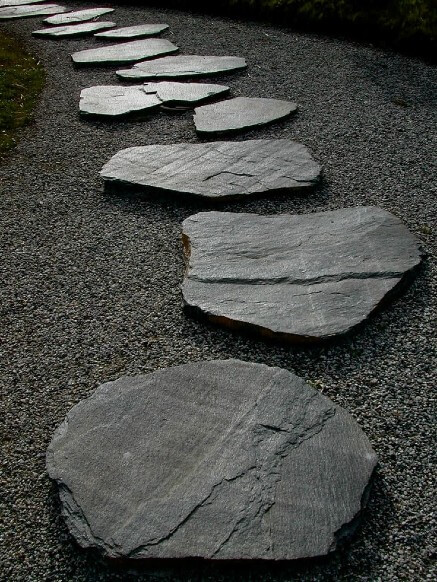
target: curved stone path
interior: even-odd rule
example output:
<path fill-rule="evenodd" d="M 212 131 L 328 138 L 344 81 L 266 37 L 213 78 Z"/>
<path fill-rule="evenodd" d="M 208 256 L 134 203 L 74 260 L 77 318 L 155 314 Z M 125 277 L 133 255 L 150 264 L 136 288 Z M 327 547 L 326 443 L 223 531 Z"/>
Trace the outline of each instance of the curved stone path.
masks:
<path fill-rule="evenodd" d="M 124 147 L 155 143 L 157 134 L 165 144 L 195 141 L 189 113 L 176 116 L 163 113 L 145 123 L 127 122 L 122 125 L 80 123 L 72 114 L 78 103 L 77 79 L 105 82 L 114 82 L 114 72 L 75 71 L 58 57 L 89 48 L 89 41 L 61 41 L 54 49 L 33 40 L 49 71 L 49 88 L 58 90 L 42 102 L 36 130 L 11 158 L 11 170 L 21 159 L 22 175 L 29 176 L 26 186 L 6 169 L 7 197 L 2 221 L 13 219 L 10 197 L 20 200 L 20 234 L 10 240 L 24 243 L 7 256 L 6 269 L 12 269 L 15 299 L 6 295 L 7 332 L 12 336 L 12 382 L 17 370 L 23 370 L 19 386 L 26 395 L 31 389 L 32 399 L 21 401 L 25 411 L 30 404 L 33 414 L 19 417 L 24 430 L 9 429 L 12 449 L 25 457 L 9 480 L 19 500 L 23 498 L 23 475 L 32 465 L 32 442 L 44 442 L 72 405 L 89 392 L 93 373 L 98 383 L 104 379 L 184 361 L 236 354 L 248 360 L 280 363 L 282 367 L 297 369 L 357 417 L 379 452 L 383 453 L 382 469 L 363 529 L 349 548 L 324 563 L 304 566 L 301 579 L 345 579 L 352 574 L 393 580 L 414 563 L 415 573 L 426 575 L 427 562 L 423 553 L 398 554 L 396 543 L 390 542 L 390 556 L 380 561 L 387 533 L 419 526 L 409 517 L 407 500 L 414 500 L 418 471 L 411 472 L 412 462 L 423 457 L 429 426 L 422 399 L 429 372 L 429 343 L 408 359 L 409 350 L 429 323 L 429 314 L 421 317 L 418 308 L 426 294 L 423 275 L 409 292 L 351 341 L 311 352 L 283 348 L 211 329 L 181 316 L 178 283 L 181 279 L 180 246 L 176 243 L 181 221 L 198 210 L 188 202 L 178 209 L 167 202 L 100 197 L 96 174 L 106 160 Z M 292 88 L 287 80 L 293 66 L 285 49 L 291 39 L 287 34 L 259 26 L 240 25 L 239 34 L 223 21 L 203 19 L 202 38 L 189 44 L 183 26 L 177 31 L 180 15 L 168 23 L 178 42 L 185 37 L 184 53 L 199 54 L 203 43 L 212 42 L 226 54 L 243 54 L 265 73 L 250 70 L 238 79 L 222 79 L 235 91 L 252 96 L 256 85 L 260 97 L 276 97 L 305 104 L 296 120 L 249 133 L 249 138 L 295 137 L 310 146 L 328 171 L 321 189 L 302 199 L 279 198 L 223 208 L 234 212 L 297 213 L 373 202 L 387 207 L 425 237 L 433 233 L 428 220 L 417 227 L 408 217 L 431 216 L 431 205 L 426 203 L 413 210 L 405 199 L 412 176 L 397 171 L 391 192 L 382 195 L 376 185 L 381 183 L 386 168 L 395 168 L 403 142 L 384 138 L 384 148 L 375 155 L 375 135 L 393 122 L 393 111 L 379 113 L 378 124 L 373 126 L 374 136 L 362 126 L 364 143 L 357 132 L 355 139 L 341 140 L 334 128 L 354 128 L 343 113 L 366 116 L 364 104 L 369 97 L 369 80 L 362 84 L 355 73 L 353 89 L 340 77 L 336 78 L 337 93 L 329 103 L 341 102 L 342 108 L 330 110 L 320 85 L 322 78 L 328 88 L 335 69 L 317 58 L 317 44 L 301 36 L 295 46 L 315 87 L 309 87 L 311 99 L 304 100 L 307 84 L 302 76 L 296 87 L 296 69 Z M 12 576 L 30 577 L 31 568 L 41 576 L 62 576 L 73 580 L 88 575 L 83 557 L 73 550 L 52 562 L 49 549 L 63 544 L 53 524 L 35 526 L 45 533 L 42 543 L 35 545 L 35 530 L 28 518 L 24 530 L 15 524 L 12 548 L 24 543 L 28 532 L 31 561 L 7 562 Z M 414 143 L 424 159 L 417 173 L 427 170 L 426 149 L 419 147 L 430 114 L 416 87 L 415 95 L 421 105 L 409 113 L 423 132 L 409 125 L 406 111 L 403 129 L 416 137 Z M 367 49 L 326 43 L 322 57 L 338 48 L 378 61 L 382 56 Z M 404 516 L 390 525 L 387 502 L 402 483 L 400 512 Z M 29 479 L 31 500 L 37 504 L 46 497 L 47 483 Z M 402 417 L 404 409 L 410 423 L 420 409 L 420 436 L 412 441 Z M 409 448 L 395 447 L 404 460 L 398 471 L 390 464 L 389 448 L 393 440 Z M 134 24 L 142 9 L 120 9 L 126 20 L 120 22 L 117 9 L 117 24 Z M 282 49 L 284 75 L 269 72 L 280 45 Z M 402 383 L 423 360 L 428 364 L 407 388 Z M 395 431 L 378 438 L 380 425 L 396 418 Z M 410 65 L 426 87 L 428 68 Z M 261 31 L 267 40 L 275 35 L 271 52 L 256 36 Z M 291 579 L 286 565 L 272 573 L 276 578 Z M 416 203 L 428 179 L 421 173 L 419 190 L 413 193 Z M 118 573 L 98 571 L 98 579 L 117 579 Z M 184 24 L 197 29 L 196 17 L 184 14 Z M 16 411 L 17 393 L 14 389 L 6 401 Z M 168 21 L 168 15 L 153 11 L 153 22 Z M 359 172 L 366 160 L 379 172 Z M 32 367 L 24 367 L 26 351 L 30 345 Z M 373 91 L 371 106 L 383 102 L 378 91 Z M 380 486 L 386 476 L 392 476 L 389 492 Z M 17 28 L 28 35 L 33 29 L 23 21 Z M 421 504 L 426 506 L 428 489 L 420 488 Z M 319 65 L 319 77 L 310 74 L 310 63 Z M 397 345 L 395 365 L 391 362 L 388 351 Z M 398 398 L 383 397 L 391 385 Z M 29 241 L 37 241 L 33 254 L 27 254 Z M 343 71 L 346 64 L 338 51 L 337 58 Z M 391 67 L 400 61 L 406 67 L 401 57 L 392 57 Z M 237 44 L 242 35 L 247 51 Z M 47 143 L 51 143 L 51 156 L 47 157 Z M 51 68 L 49 56 L 55 59 L 56 67 Z M 63 379 L 68 388 L 59 391 Z M 329 163 L 332 155 L 339 165 Z M 50 329 L 49 337 L 40 334 Z"/>

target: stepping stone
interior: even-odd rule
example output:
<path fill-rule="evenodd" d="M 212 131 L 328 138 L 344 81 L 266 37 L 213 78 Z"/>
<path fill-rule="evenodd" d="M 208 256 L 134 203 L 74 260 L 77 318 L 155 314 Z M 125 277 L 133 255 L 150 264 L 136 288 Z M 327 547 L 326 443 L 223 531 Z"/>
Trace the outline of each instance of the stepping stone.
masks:
<path fill-rule="evenodd" d="M 123 78 L 135 78 L 148 79 L 190 77 L 205 76 L 245 69 L 247 66 L 245 59 L 229 56 L 211 56 L 181 55 L 181 56 L 161 58 L 148 63 L 138 63 L 131 69 L 117 71 L 117 75 Z"/>
<path fill-rule="evenodd" d="M 113 12 L 115 10 L 112 8 L 94 8 L 82 10 L 69 12 L 61 16 L 56 16 L 50 17 L 44 20 L 47 24 L 54 25 L 64 25 L 92 20 L 106 14 Z"/>
<path fill-rule="evenodd" d="M 106 32 L 95 34 L 96 38 L 110 39 L 114 40 L 121 39 L 127 39 L 154 36 L 169 28 L 168 24 L 143 24 L 141 25 L 131 26 L 119 28 Z"/>
<path fill-rule="evenodd" d="M 178 47 L 167 40 L 159 39 L 145 39 L 124 43 L 83 50 L 72 54 L 72 59 L 74 63 L 81 65 L 92 65 L 122 63 L 132 62 L 164 54 L 173 53 L 179 50 Z"/>
<path fill-rule="evenodd" d="M 154 94 L 146 94 L 143 87 L 124 87 L 117 85 L 115 86 L 97 86 L 85 89 L 81 91 L 79 108 L 81 113 L 85 115 L 117 117 L 131 113 L 159 107 L 163 102 Z"/>
<path fill-rule="evenodd" d="M 152 83 L 144 85 L 124 87 L 119 85 L 111 86 L 95 86 L 82 90 L 79 107 L 81 113 L 85 115 L 116 117 L 157 107 L 164 104 L 172 105 L 179 104 L 188 104 L 201 101 L 229 91 L 228 87 L 217 85 L 213 85 L 189 83 Z"/>
<path fill-rule="evenodd" d="M 35 17 L 43 15 L 66 12 L 68 8 L 55 4 L 40 4 L 38 5 L 32 5 L 16 6 L 0 8 L 0 20 L 30 17 Z"/>
<path fill-rule="evenodd" d="M 58 38 L 79 36 L 93 34 L 96 30 L 100 30 L 115 27 L 116 23 L 108 21 L 99 21 L 97 22 L 85 23 L 66 26 L 50 27 L 38 30 L 32 32 L 33 35 L 54 38 Z"/>
<path fill-rule="evenodd" d="M 161 100 L 163 104 L 170 105 L 180 105 L 189 106 L 219 96 L 223 96 L 229 92 L 229 87 L 223 85 L 196 83 L 160 82 L 156 83 L 145 83 L 143 90 L 149 95 L 155 94 Z"/>
<path fill-rule="evenodd" d="M 236 98 L 200 107 L 195 109 L 194 122 L 196 127 L 196 131 L 200 134 L 222 134 L 261 126 L 288 116 L 297 110 L 297 105 L 291 102 L 273 99 L 237 97 Z"/>
<path fill-rule="evenodd" d="M 81 547 L 95 549 L 106 557 L 135 559 L 204 558 L 217 560 L 248 559 L 288 560 L 325 555 L 335 549 L 338 543 L 354 531 L 367 498 L 377 458 L 367 438 L 349 413 L 286 370 L 234 360 L 191 363 L 141 376 L 125 377 L 102 385 L 87 399 L 74 406 L 55 433 L 47 452 L 47 469 L 51 478 L 57 482 L 64 516 L 69 530 Z"/>
<path fill-rule="evenodd" d="M 5 7 L 18 6 L 35 4 L 36 3 L 40 3 L 48 1 L 46 0 L 0 0 L 0 8 Z"/>
<path fill-rule="evenodd" d="M 159 194 L 167 192 L 220 200 L 245 197 L 250 195 L 283 192 L 315 186 L 321 172 L 321 167 L 313 159 L 305 146 L 288 140 L 251 140 L 238 142 L 218 142 L 198 144 L 153 145 L 128 148 L 120 151 L 104 166 L 101 172 L 106 188 L 120 187 L 124 189 L 128 184 L 143 187 L 150 192 Z"/>
<path fill-rule="evenodd" d="M 376 207 L 357 207 L 304 215 L 259 216 L 255 214 L 214 212 L 200 213 L 186 219 L 183 224 L 183 240 L 189 263 L 183 286 L 183 295 L 186 305 L 205 315 L 213 322 L 236 328 L 247 328 L 265 336 L 294 341 L 312 341 L 332 338 L 349 332 L 365 320 L 400 284 L 421 262 L 421 254 L 417 241 L 400 220 L 388 212 Z"/>

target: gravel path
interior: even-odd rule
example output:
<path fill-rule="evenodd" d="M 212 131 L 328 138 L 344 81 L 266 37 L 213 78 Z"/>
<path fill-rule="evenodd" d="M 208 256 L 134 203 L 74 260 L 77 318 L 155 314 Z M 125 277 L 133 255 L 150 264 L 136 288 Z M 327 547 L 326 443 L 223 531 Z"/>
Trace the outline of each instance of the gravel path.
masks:
<path fill-rule="evenodd" d="M 256 340 L 194 320 L 182 313 L 180 286 L 184 269 L 179 229 L 183 219 L 206 206 L 135 196 L 104 195 L 98 173 L 104 163 L 122 147 L 197 140 L 190 114 L 153 113 L 147 123 L 82 121 L 77 113 L 80 89 L 114 81 L 113 69 L 74 69 L 68 54 L 94 45 L 93 39 L 56 41 L 32 39 L 30 32 L 41 27 L 39 18 L 3 23 L 0 30 L 16 32 L 47 68 L 47 84 L 33 124 L 22 132 L 20 145 L 0 167 L 1 292 L 1 376 L 4 431 L 1 581 L 100 581 L 156 579 L 189 580 L 351 580 L 388 581 L 433 579 L 433 457 L 436 451 L 433 424 L 433 373 L 435 369 L 436 273 L 432 258 L 436 234 L 435 154 L 437 150 L 435 101 L 436 70 L 413 59 L 337 41 L 288 32 L 267 26 L 163 10 L 121 7 L 113 15 L 120 27 L 141 22 L 167 22 L 171 28 L 163 37 L 175 42 L 185 54 L 230 54 L 248 58 L 248 71 L 218 78 L 218 82 L 229 83 L 233 94 L 295 100 L 301 107 L 297 117 L 236 138 L 293 138 L 309 146 L 324 168 L 324 185 L 314 194 L 223 205 L 224 210 L 269 213 L 287 212 L 304 213 L 372 203 L 396 214 L 419 237 L 428 256 L 414 283 L 391 305 L 348 340 L 319 348 L 298 348 Z M 281 366 L 306 378 L 355 417 L 366 432 L 381 461 L 364 523 L 350 544 L 327 559 L 299 564 L 209 564 L 150 565 L 139 573 L 108 564 L 74 546 L 60 516 L 56 492 L 45 472 L 45 451 L 53 431 L 73 405 L 91 393 L 98 384 L 121 376 L 201 359 L 230 357 Z"/>

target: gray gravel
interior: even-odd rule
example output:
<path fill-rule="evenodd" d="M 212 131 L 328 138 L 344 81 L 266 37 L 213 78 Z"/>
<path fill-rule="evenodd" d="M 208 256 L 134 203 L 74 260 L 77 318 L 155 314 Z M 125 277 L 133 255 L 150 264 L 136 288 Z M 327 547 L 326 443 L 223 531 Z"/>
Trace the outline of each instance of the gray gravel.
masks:
<path fill-rule="evenodd" d="M 325 168 L 324 185 L 311 196 L 276 197 L 223 205 L 222 210 L 265 213 L 321 211 L 359 204 L 376 204 L 400 217 L 421 240 L 428 257 L 413 284 L 392 305 L 379 313 L 362 329 L 344 342 L 311 349 L 265 342 L 194 320 L 183 313 L 180 287 L 184 269 L 179 228 L 183 219 L 208 206 L 127 195 L 103 194 L 98 171 L 122 147 L 197 140 L 190 113 L 154 112 L 146 122 L 92 122 L 78 118 L 79 91 L 88 86 L 116 81 L 112 69 L 74 69 L 69 53 L 94 46 L 94 40 L 48 41 L 30 37 L 41 22 L 34 19 L 2 23 L 1 30 L 16 32 L 47 67 L 47 84 L 33 124 L 22 132 L 20 146 L 1 165 L 0 207 L 1 257 L 2 420 L 4 427 L 2 531 L 0 543 L 2 551 L 1 580 L 15 581 L 222 580 L 367 580 L 372 581 L 433 580 L 433 512 L 434 488 L 433 373 L 435 369 L 436 269 L 431 257 L 436 244 L 435 135 L 435 69 L 413 59 L 333 40 L 293 33 L 267 26 L 162 10 L 122 7 L 113 14 L 120 27 L 147 21 L 168 23 L 172 29 L 163 36 L 177 43 L 185 54 L 232 54 L 248 58 L 248 71 L 218 78 L 218 82 L 230 85 L 233 96 L 269 97 L 296 101 L 301 108 L 294 118 L 234 139 L 287 137 L 308 145 Z M 213 564 L 209 563 L 149 564 L 137 572 L 104 562 L 74 546 L 60 515 L 56 491 L 45 472 L 45 451 L 54 430 L 70 408 L 106 380 L 200 359 L 229 357 L 281 366 L 302 376 L 351 413 L 365 431 L 381 461 L 367 512 L 353 542 L 326 559 L 296 564 Z"/>

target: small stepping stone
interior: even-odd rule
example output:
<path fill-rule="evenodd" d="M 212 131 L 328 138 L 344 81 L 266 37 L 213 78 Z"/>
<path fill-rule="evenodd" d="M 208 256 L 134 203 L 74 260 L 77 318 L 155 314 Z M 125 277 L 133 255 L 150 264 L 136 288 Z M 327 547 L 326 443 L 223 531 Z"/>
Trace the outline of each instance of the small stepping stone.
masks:
<path fill-rule="evenodd" d="M 118 85 L 114 86 L 96 86 L 82 90 L 80 97 L 80 102 L 79 107 L 81 114 L 87 115 L 116 117 L 136 112 L 159 107 L 163 102 L 154 94 L 146 94 L 143 87 L 124 87 Z"/>
<path fill-rule="evenodd" d="M 79 108 L 81 113 L 85 115 L 115 117 L 155 108 L 161 105 L 185 105 L 205 100 L 214 96 L 228 92 L 229 88 L 225 86 L 190 83 L 152 83 L 144 85 L 124 87 L 119 85 L 109 86 L 95 86 L 82 90 Z"/>
<path fill-rule="evenodd" d="M 297 110 L 297 105 L 291 102 L 273 99 L 257 98 L 238 97 L 236 98 L 200 107 L 195 109 L 194 122 L 196 127 L 196 131 L 200 134 L 222 134 L 261 126 L 288 116 Z"/>
<path fill-rule="evenodd" d="M 28 5 L 45 2 L 48 0 L 0 0 L 0 8 L 5 7 Z"/>
<path fill-rule="evenodd" d="M 55 16 L 45 19 L 44 22 L 51 25 L 64 25 L 92 20 L 106 14 L 113 12 L 115 10 L 112 8 L 93 8 L 82 10 L 69 12 L 61 16 Z"/>
<path fill-rule="evenodd" d="M 421 253 L 417 241 L 400 220 L 388 212 L 376 207 L 357 207 L 304 215 L 259 216 L 255 214 L 214 212 L 200 213 L 186 219 L 183 224 L 183 240 L 189 263 L 183 286 L 183 295 L 186 304 L 216 323 L 235 328 L 247 328 L 262 335 L 292 341 L 313 341 L 331 338 L 347 333 L 363 322 L 421 261 Z"/>
<path fill-rule="evenodd" d="M 36 17 L 49 14 L 56 14 L 66 12 L 68 8 L 55 4 L 41 4 L 37 5 L 29 5 L 8 7 L 0 8 L 0 20 L 31 17 Z"/>
<path fill-rule="evenodd" d="M 113 40 L 122 39 L 127 39 L 154 36 L 169 28 L 168 24 L 142 24 L 144 25 L 139 25 L 119 28 L 106 32 L 95 34 L 97 38 L 109 39 Z"/>
<path fill-rule="evenodd" d="M 166 105 L 178 105 L 189 106 L 219 96 L 223 96 L 229 92 L 229 87 L 223 85 L 196 83 L 160 82 L 156 83 L 148 83 L 144 84 L 143 89 L 148 95 L 156 94 L 159 99 Z"/>
<path fill-rule="evenodd" d="M 81 65 L 88 65 L 111 64 L 124 63 L 137 61 L 142 59 L 153 58 L 159 55 L 177 52 L 179 48 L 168 40 L 158 39 L 145 39 L 124 43 L 83 50 L 72 54 L 72 59 L 74 63 Z"/>
<path fill-rule="evenodd" d="M 131 69 L 117 71 L 117 75 L 123 78 L 135 78 L 148 79 L 169 78 L 190 77 L 205 76 L 234 71 L 243 69 L 247 67 L 245 59 L 231 56 L 210 56 L 182 55 L 180 56 L 157 59 L 152 62 L 138 63 Z"/>
<path fill-rule="evenodd" d="M 99 21 L 97 22 L 85 23 L 66 26 L 51 27 L 34 31 L 32 33 L 33 35 L 54 38 L 72 37 L 93 34 L 96 30 L 100 30 L 115 27 L 116 23 L 108 21 Z"/>
<path fill-rule="evenodd" d="M 350 414 L 304 382 L 301 378 L 286 370 L 235 360 L 194 362 L 141 376 L 125 377 L 102 385 L 87 399 L 74 406 L 55 433 L 47 452 L 47 471 L 57 483 L 67 527 L 81 547 L 95 549 L 106 557 L 135 559 L 204 558 L 218 560 L 243 559 L 288 560 L 326 555 L 354 531 L 366 500 L 377 458 L 367 438 Z"/>
<path fill-rule="evenodd" d="M 239 142 L 218 142 L 198 144 L 153 145 L 128 148 L 120 151 L 104 166 L 101 172 L 106 188 L 120 187 L 124 189 L 127 184 L 143 187 L 151 193 L 174 193 L 221 200 L 245 197 L 250 195 L 283 192 L 299 189 L 305 189 L 315 185 L 321 173 L 321 166 L 313 160 L 309 151 L 305 146 L 289 140 L 251 140 Z"/>

